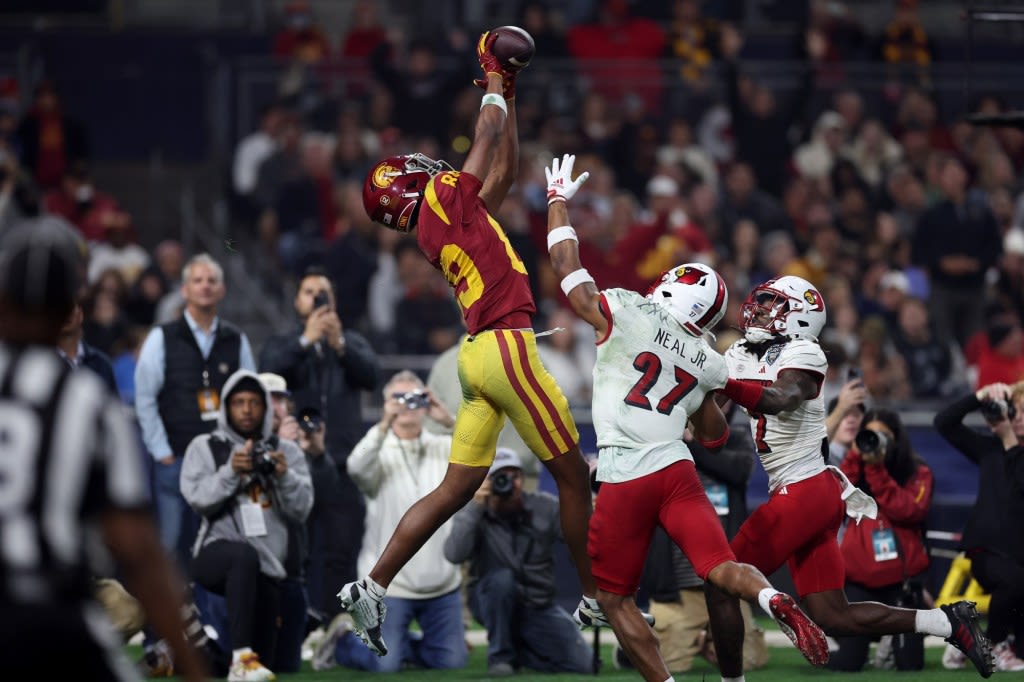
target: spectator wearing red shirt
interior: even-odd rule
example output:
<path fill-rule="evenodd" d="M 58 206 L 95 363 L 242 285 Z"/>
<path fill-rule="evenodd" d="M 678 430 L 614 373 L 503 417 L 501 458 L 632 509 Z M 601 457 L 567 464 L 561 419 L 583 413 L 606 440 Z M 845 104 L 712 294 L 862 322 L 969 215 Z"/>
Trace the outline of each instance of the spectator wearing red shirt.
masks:
<path fill-rule="evenodd" d="M 315 25 L 312 10 L 308 0 L 293 0 L 285 7 L 285 27 L 274 36 L 273 54 L 281 58 L 300 61 L 310 64 L 318 63 L 328 55 L 330 50 L 328 41 L 321 29 Z"/>
<path fill-rule="evenodd" d="M 61 216 L 76 227 L 87 241 L 94 242 L 102 240 L 112 217 L 118 209 L 118 204 L 113 197 L 95 188 L 88 168 L 82 163 L 74 163 L 66 170 L 58 186 L 46 193 L 44 200 L 45 210 L 49 213 Z"/>
<path fill-rule="evenodd" d="M 346 62 L 344 68 L 348 96 L 361 96 L 367 92 L 372 73 L 368 63 L 368 58 L 378 46 L 387 39 L 385 30 L 378 21 L 375 3 L 369 0 L 360 0 L 353 5 L 351 27 L 342 40 L 340 55 Z"/>
<path fill-rule="evenodd" d="M 1013 384 L 1024 379 L 1024 338 L 1019 321 L 1014 314 L 1002 314 L 991 320 L 985 333 L 985 343 L 978 343 L 977 354 L 978 375 L 975 385 L 975 389 L 995 383 Z"/>
<path fill-rule="evenodd" d="M 47 81 L 38 87 L 32 109 L 20 125 L 18 132 L 23 164 L 31 170 L 37 183 L 42 190 L 48 190 L 58 186 L 68 168 L 76 162 L 89 159 L 89 144 L 85 130 L 82 125 L 67 116 L 63 111 L 60 99 L 53 84 Z"/>
<path fill-rule="evenodd" d="M 575 59 L 581 76 L 588 81 L 590 89 L 599 91 L 611 100 L 617 102 L 632 97 L 640 97 L 647 113 L 657 113 L 661 102 L 663 78 L 659 60 L 665 51 L 666 39 L 664 31 L 657 23 L 648 19 L 629 16 L 628 0 L 603 0 L 600 5 L 596 22 L 574 26 L 567 33 L 569 53 Z"/>
<path fill-rule="evenodd" d="M 673 263 L 692 261 L 706 261 L 712 257 L 713 249 L 710 241 L 697 225 L 690 220 L 677 181 L 666 175 L 655 175 L 647 185 L 648 204 L 650 211 L 649 219 L 633 225 L 617 243 L 614 250 L 621 264 L 624 287 L 635 291 L 644 292 L 659 275 L 671 268 Z"/>

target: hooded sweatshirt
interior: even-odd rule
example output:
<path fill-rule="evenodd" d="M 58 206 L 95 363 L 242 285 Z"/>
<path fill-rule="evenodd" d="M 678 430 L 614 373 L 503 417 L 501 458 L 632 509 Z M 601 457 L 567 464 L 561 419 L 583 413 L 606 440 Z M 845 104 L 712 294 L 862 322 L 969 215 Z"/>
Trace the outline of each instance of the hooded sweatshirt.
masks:
<path fill-rule="evenodd" d="M 271 578 L 282 579 L 286 577 L 284 562 L 288 548 L 288 533 L 286 518 L 301 523 L 305 521 L 313 505 L 313 489 L 304 454 L 293 441 L 280 440 L 276 448 L 285 454 L 288 468 L 282 476 L 272 475 L 273 483 L 270 490 L 263 490 L 255 476 L 234 472 L 229 458 L 220 466 L 216 466 L 210 444 L 211 438 L 221 438 L 231 443 L 231 453 L 243 449 L 246 439 L 229 425 L 227 414 L 229 398 L 239 381 L 249 376 L 263 386 L 266 409 L 262 429 L 262 439 L 266 441 L 272 434 L 271 396 L 255 373 L 239 369 L 227 379 L 222 391 L 223 396 L 216 428 L 212 433 L 198 436 L 191 441 L 184 456 L 180 479 L 180 490 L 189 505 L 203 518 L 193 550 L 194 557 L 204 545 L 219 541 L 247 542 L 255 548 L 259 557 L 261 572 Z M 241 505 L 259 503 L 266 529 L 266 534 L 246 537 Z"/>

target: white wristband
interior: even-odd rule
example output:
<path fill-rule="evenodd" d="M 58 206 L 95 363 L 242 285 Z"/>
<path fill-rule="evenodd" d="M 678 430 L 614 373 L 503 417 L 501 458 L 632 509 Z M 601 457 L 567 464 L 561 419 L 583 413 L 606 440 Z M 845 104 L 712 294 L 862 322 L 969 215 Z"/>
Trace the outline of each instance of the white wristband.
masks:
<path fill-rule="evenodd" d="M 568 274 L 561 282 L 561 287 L 566 296 L 576 287 L 586 282 L 594 283 L 595 281 L 588 271 L 583 267 Z"/>
<path fill-rule="evenodd" d="M 487 93 L 482 97 L 481 104 L 481 110 L 487 105 L 493 105 L 498 107 L 507 117 L 508 113 L 507 104 L 502 96 L 495 93 Z"/>
<path fill-rule="evenodd" d="M 549 251 L 557 244 L 563 241 L 571 240 L 578 243 L 578 239 L 576 231 L 569 225 L 563 225 L 555 228 L 549 231 L 547 237 L 547 247 Z"/>

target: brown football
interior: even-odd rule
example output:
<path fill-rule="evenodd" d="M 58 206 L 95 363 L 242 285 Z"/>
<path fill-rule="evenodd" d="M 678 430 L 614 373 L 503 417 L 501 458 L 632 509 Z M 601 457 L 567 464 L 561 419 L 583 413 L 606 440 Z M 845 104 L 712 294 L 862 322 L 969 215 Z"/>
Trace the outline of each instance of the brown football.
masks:
<path fill-rule="evenodd" d="M 534 55 L 535 45 L 533 38 L 526 30 L 516 26 L 503 26 L 492 30 L 497 36 L 491 51 L 507 71 L 518 71 L 527 66 Z"/>

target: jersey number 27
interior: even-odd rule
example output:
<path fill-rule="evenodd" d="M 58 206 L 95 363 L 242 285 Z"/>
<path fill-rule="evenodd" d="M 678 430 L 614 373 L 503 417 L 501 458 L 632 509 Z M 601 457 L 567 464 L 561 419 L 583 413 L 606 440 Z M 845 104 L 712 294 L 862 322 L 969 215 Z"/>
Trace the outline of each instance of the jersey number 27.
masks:
<path fill-rule="evenodd" d="M 678 366 L 674 367 L 675 384 L 658 402 L 654 409 L 647 395 L 654 386 L 660 376 L 662 367 L 661 359 L 654 353 L 647 350 L 638 354 L 633 361 L 633 367 L 643 374 L 623 399 L 626 404 L 650 411 L 655 409 L 660 413 L 667 415 L 671 413 L 674 407 L 691 391 L 697 386 L 697 379 Z"/>

